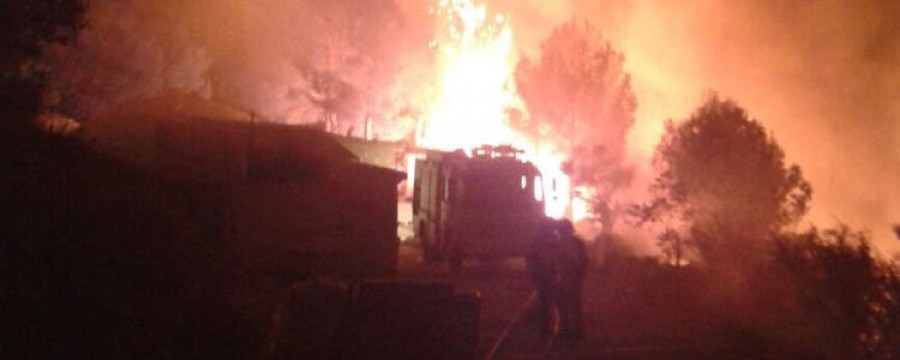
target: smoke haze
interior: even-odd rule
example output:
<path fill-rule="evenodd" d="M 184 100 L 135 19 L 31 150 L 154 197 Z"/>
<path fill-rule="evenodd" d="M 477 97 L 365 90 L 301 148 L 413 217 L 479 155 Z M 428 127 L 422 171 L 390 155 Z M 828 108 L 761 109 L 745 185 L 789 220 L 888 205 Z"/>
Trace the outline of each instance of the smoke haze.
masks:
<path fill-rule="evenodd" d="M 388 97 L 397 95 L 392 83 L 413 43 L 420 42 L 427 48 L 427 38 L 417 39 L 407 35 L 400 12 L 392 0 L 352 1 L 299 1 L 173 0 L 92 0 L 86 17 L 89 25 L 80 36 L 75 47 L 54 47 L 47 62 L 61 74 L 55 86 L 61 100 L 56 104 L 62 111 L 81 119 L 87 119 L 119 103 L 168 91 L 199 93 L 277 122 L 302 123 L 322 120 L 325 116 L 316 110 L 324 107 L 337 114 L 336 123 L 342 131 L 353 127 L 348 118 L 366 116 L 362 114 L 350 114 L 332 104 L 318 106 L 340 96 L 369 111 L 389 113 Z"/>
<path fill-rule="evenodd" d="M 637 121 L 629 137 L 632 155 L 639 160 L 651 156 L 666 119 L 683 120 L 698 106 L 704 91 L 715 90 L 722 96 L 732 98 L 771 131 L 785 151 L 788 161 L 801 165 L 814 190 L 810 220 L 820 226 L 830 226 L 839 220 L 855 227 L 868 228 L 882 252 L 900 251 L 900 244 L 891 232 L 891 224 L 900 221 L 900 74 L 900 1 L 782 1 L 768 0 L 675 2 L 662 0 L 630 1 L 580 1 L 558 2 L 496 0 L 496 7 L 511 14 L 521 49 L 533 52 L 552 27 L 574 16 L 592 21 L 626 57 L 625 67 L 631 72 L 638 100 Z"/>
<path fill-rule="evenodd" d="M 891 233 L 890 224 L 900 223 L 900 43 L 900 1 L 884 0 L 854 2 L 835 0 L 810 2 L 799 0 L 690 1 L 644 0 L 583 1 L 491 0 L 488 7 L 511 16 L 516 45 L 534 59 L 540 44 L 553 28 L 574 17 L 590 20 L 626 58 L 625 67 L 631 72 L 638 103 L 635 126 L 629 136 L 630 154 L 646 168 L 666 119 L 685 119 L 699 104 L 704 91 L 712 90 L 735 101 L 768 128 L 785 150 L 788 160 L 801 166 L 814 188 L 811 220 L 820 226 L 830 226 L 837 220 L 870 230 L 883 251 L 900 251 L 900 244 Z M 56 85 L 60 94 L 56 106 L 84 119 L 118 102 L 175 89 L 226 100 L 279 122 L 310 122 L 320 116 L 310 112 L 310 99 L 317 95 L 308 76 L 304 76 L 304 64 L 311 64 L 362 90 L 368 111 L 391 115 L 416 105 L 429 79 L 427 45 L 435 29 L 427 9 L 438 0 L 320 1 L 273 1 L 201 0 L 185 1 L 94 0 L 87 18 L 92 25 L 83 33 L 76 48 L 55 49 L 50 64 L 66 76 Z M 408 133 L 409 124 L 381 124 L 386 138 Z M 352 31 L 350 43 L 336 44 L 325 41 L 336 31 Z M 339 14 L 326 20 L 316 14 Z"/>

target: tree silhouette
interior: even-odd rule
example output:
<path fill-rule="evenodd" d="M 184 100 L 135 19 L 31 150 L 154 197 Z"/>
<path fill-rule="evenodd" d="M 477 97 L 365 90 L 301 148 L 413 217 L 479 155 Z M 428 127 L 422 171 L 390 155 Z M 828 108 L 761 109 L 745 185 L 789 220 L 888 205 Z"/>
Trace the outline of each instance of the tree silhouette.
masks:
<path fill-rule="evenodd" d="M 83 16 L 86 6 L 84 0 L 40 0 L 36 1 L 3 1 L 0 5 L 0 69 L 0 90 L 4 95 L 0 101 L 4 115 L 3 134 L 9 134 L 10 140 L 17 141 L 19 131 L 28 129 L 40 105 L 40 96 L 46 84 L 46 75 L 42 68 L 36 64 L 44 46 L 55 43 L 67 43 L 72 41 L 83 26 Z M 4 145 L 8 145 L 9 141 L 0 141 Z"/>
<path fill-rule="evenodd" d="M 587 186 L 589 194 L 583 194 L 593 202 L 595 215 L 599 215 L 605 233 L 609 233 L 613 224 L 614 208 L 611 203 L 615 191 L 630 181 L 631 171 L 624 166 L 625 135 L 633 124 L 636 101 L 631 86 L 630 77 L 623 69 L 624 57 L 609 44 L 591 24 L 573 19 L 555 29 L 541 45 L 541 58 L 536 64 L 524 56 L 515 70 L 517 88 L 527 107 L 530 117 L 512 117 L 513 126 L 534 137 L 544 140 L 569 157 L 563 169 L 572 177 L 574 186 Z"/>
<path fill-rule="evenodd" d="M 169 0 L 150 2 L 138 0 L 92 0 L 87 15 L 91 25 L 81 31 L 74 45 L 60 44 L 48 47 L 42 59 L 51 74 L 47 105 L 57 112 L 81 121 L 88 120 L 116 105 L 136 99 L 157 96 L 166 91 L 204 93 L 208 84 L 204 74 L 210 63 L 207 51 L 197 43 L 185 27 L 176 22 L 184 14 Z"/>
<path fill-rule="evenodd" d="M 0 5 L 0 13 L 2 17 L 0 28 L 0 49 L 3 49 L 2 57 L 3 72 L 16 69 L 25 59 L 32 59 L 40 55 L 41 47 L 47 43 L 68 42 L 74 39 L 83 25 L 83 15 L 86 8 L 85 0 L 37 0 L 35 1 L 3 1 Z"/>
<path fill-rule="evenodd" d="M 361 2 L 345 1 L 304 1 L 304 14 L 299 20 L 308 31 L 308 35 L 302 37 L 299 42 L 302 52 L 294 64 L 303 81 L 291 88 L 290 93 L 305 113 L 315 113 L 316 121 L 331 127 L 339 126 L 362 128 L 364 125 L 358 122 L 366 113 L 379 111 L 380 103 L 386 100 L 389 84 L 398 71 L 395 51 L 402 20 L 399 10 L 393 0 L 382 0 Z"/>
<path fill-rule="evenodd" d="M 821 230 L 813 228 L 802 233 L 777 235 L 772 260 L 774 266 L 757 280 L 776 294 L 762 310 L 763 317 L 780 319 L 772 332 L 784 334 L 797 344 L 822 353 L 830 354 L 830 358 L 861 359 L 893 359 L 900 355 L 900 276 L 898 264 L 885 261 L 873 255 L 866 232 L 852 230 L 842 223 L 833 228 Z"/>
<path fill-rule="evenodd" d="M 769 236 L 798 221 L 807 212 L 812 190 L 797 165 L 786 166 L 782 149 L 757 121 L 748 118 L 746 111 L 730 100 L 723 100 L 713 94 L 691 117 L 679 124 L 669 122 L 655 155 L 654 164 L 658 172 L 651 189 L 655 197 L 651 203 L 639 208 L 638 213 L 643 220 L 668 220 L 682 221 L 684 231 L 689 234 L 706 262 L 721 262 L 735 264 L 758 259 Z"/>
<path fill-rule="evenodd" d="M 248 358 L 255 349 L 255 334 L 220 294 L 227 275 L 224 256 L 215 249 L 213 226 L 219 206 L 194 187 L 165 182 L 94 151 L 76 138 L 56 136 L 39 130 L 34 125 L 48 77 L 36 60 L 48 44 L 75 40 L 84 8 L 80 0 L 2 1 L 3 26 L 4 64 L 0 78 L 0 193 L 0 235 L 0 281 L 5 289 L 0 294 L 1 339 L 0 358 L 28 359 L 69 358 Z"/>
<path fill-rule="evenodd" d="M 55 110 L 80 121 L 88 120 L 113 106 L 132 100 L 178 92 L 191 93 L 258 114 L 271 121 L 308 123 L 317 121 L 345 128 L 362 128 L 359 123 L 368 113 L 388 113 L 392 82 L 399 69 L 397 52 L 407 41 L 400 33 L 403 25 L 400 11 L 393 0 L 359 2 L 346 0 L 330 1 L 309 0 L 248 2 L 220 2 L 212 12 L 207 1 L 156 0 L 92 0 L 87 15 L 92 24 L 79 34 L 75 46 L 52 46 L 44 59 L 52 74 Z"/>

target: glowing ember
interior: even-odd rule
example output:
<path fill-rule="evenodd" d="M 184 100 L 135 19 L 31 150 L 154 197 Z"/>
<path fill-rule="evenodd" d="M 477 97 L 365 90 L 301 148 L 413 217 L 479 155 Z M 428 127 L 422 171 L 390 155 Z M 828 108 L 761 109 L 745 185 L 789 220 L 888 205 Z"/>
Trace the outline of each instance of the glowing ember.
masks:
<path fill-rule="evenodd" d="M 475 5 L 471 0 L 441 0 L 438 7 L 431 11 L 449 26 L 440 32 L 445 35 L 432 45 L 438 50 L 439 81 L 437 94 L 426 114 L 427 123 L 419 142 L 419 146 L 444 150 L 462 149 L 466 151 L 484 144 L 509 144 L 525 151 L 524 159 L 532 162 L 543 172 L 547 215 L 559 218 L 564 216 L 570 199 L 569 179 L 559 168 L 564 157 L 555 150 L 541 145 L 540 139 L 529 139 L 513 130 L 507 123 L 507 109 L 520 107 L 521 100 L 515 89 L 514 76 L 516 57 L 513 51 L 513 34 L 508 19 L 502 15 L 489 16 L 485 5 Z"/>

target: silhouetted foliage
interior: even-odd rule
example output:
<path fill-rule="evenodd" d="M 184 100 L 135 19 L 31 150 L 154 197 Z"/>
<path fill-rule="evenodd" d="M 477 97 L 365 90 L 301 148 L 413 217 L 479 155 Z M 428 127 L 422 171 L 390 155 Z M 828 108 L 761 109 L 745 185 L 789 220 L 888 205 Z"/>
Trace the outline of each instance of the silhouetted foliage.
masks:
<path fill-rule="evenodd" d="M 691 252 L 693 245 L 690 238 L 681 235 L 675 229 L 667 228 L 657 237 L 657 244 L 660 248 L 667 263 L 668 263 L 678 266 L 682 265 L 685 261 L 691 257 L 689 253 Z"/>
<path fill-rule="evenodd" d="M 294 101 L 309 104 L 317 114 L 318 121 L 337 126 L 363 128 L 362 124 L 356 122 L 369 112 L 375 112 L 387 95 L 387 85 L 398 70 L 395 63 L 398 54 L 392 53 L 393 45 L 389 44 L 398 37 L 401 24 L 400 12 L 393 0 L 362 1 L 305 1 L 301 20 L 311 33 L 299 40 L 304 53 L 294 63 L 305 83 L 291 85 L 291 94 L 300 96 Z"/>
<path fill-rule="evenodd" d="M 348 121 L 354 118 L 359 110 L 359 93 L 352 85 L 342 80 L 333 73 L 326 71 L 319 71 L 307 65 L 298 65 L 301 74 L 309 83 L 309 89 L 302 92 L 307 101 L 319 110 L 320 114 L 316 124 L 326 129 L 334 129 L 337 125 L 339 120 Z"/>
<path fill-rule="evenodd" d="M 690 237 L 705 262 L 736 265 L 743 262 L 757 262 L 765 252 L 765 245 L 771 235 L 796 222 L 807 212 L 811 191 L 798 166 L 786 166 L 781 148 L 757 121 L 748 118 L 746 111 L 730 100 L 723 100 L 713 95 L 689 118 L 680 123 L 669 122 L 655 155 L 654 164 L 658 172 L 651 189 L 655 197 L 649 204 L 635 209 L 635 214 L 643 221 L 660 221 Z"/>
<path fill-rule="evenodd" d="M 594 218 L 600 222 L 602 231 L 604 236 L 610 236 L 620 210 L 614 202 L 614 196 L 618 190 L 628 185 L 632 180 L 635 169 L 623 163 L 624 155 L 613 150 L 603 145 L 599 144 L 587 147 L 576 147 L 567 161 L 562 164 L 562 170 L 569 175 L 574 185 L 583 187 L 575 194 L 589 201 Z"/>
<path fill-rule="evenodd" d="M 53 43 L 66 43 L 72 41 L 83 26 L 82 18 L 86 5 L 84 0 L 51 0 L 21 1 L 5 0 L 0 3 L 0 68 L 0 86 L 2 94 L 3 130 L 2 146 L 7 145 L 12 141 L 18 142 L 22 132 L 29 130 L 40 105 L 40 97 L 45 85 L 45 71 L 35 64 L 44 46 Z M 4 151 L 12 151 L 4 146 Z"/>
<path fill-rule="evenodd" d="M 63 43 L 73 40 L 83 25 L 82 17 L 86 7 L 86 0 L 44 0 L 26 1 L 4 0 L 0 3 L 0 13 L 2 17 L 0 24 L 0 47 L 3 51 L 1 56 L 4 73 L 27 59 L 32 59 L 40 55 L 42 45 L 57 42 Z"/>
<path fill-rule="evenodd" d="M 333 126 L 362 128 L 359 123 L 367 113 L 383 111 L 389 101 L 391 84 L 399 69 L 397 53 L 404 41 L 400 11 L 393 0 L 359 1 L 327 1 L 311 0 L 251 2 L 156 0 L 92 0 L 86 15 L 92 24 L 81 32 L 72 46 L 53 46 L 44 58 L 45 65 L 53 72 L 53 100 L 58 111 L 82 121 L 127 101 L 158 96 L 172 90 L 191 93 L 255 113 L 274 121 L 307 123 L 326 120 Z"/>
<path fill-rule="evenodd" d="M 867 352 L 874 355 L 873 358 L 882 359 L 893 359 L 900 358 L 900 261 L 895 259 L 891 262 L 882 264 L 877 270 L 879 291 L 875 294 L 873 303 L 870 308 L 874 315 L 871 320 L 871 329 L 868 335 L 866 347 Z"/>
<path fill-rule="evenodd" d="M 768 297 L 759 310 L 763 318 L 770 319 L 767 330 L 787 342 L 806 347 L 808 352 L 830 359 L 893 359 L 900 355 L 900 286 L 897 264 L 879 260 L 872 255 L 867 235 L 842 225 L 821 231 L 814 229 L 798 234 L 780 236 L 775 243 L 773 265 L 771 269 L 754 280 L 772 293 L 754 295 L 761 298 Z"/>
<path fill-rule="evenodd" d="M 568 156 L 564 169 L 571 177 L 574 185 L 587 187 L 589 193 L 582 195 L 592 202 L 606 233 L 612 228 L 615 210 L 612 201 L 613 193 L 631 180 L 632 171 L 624 166 L 625 136 L 633 124 L 636 102 L 629 76 L 623 68 L 624 56 L 613 48 L 591 24 L 573 19 L 555 29 L 541 45 L 541 59 L 536 64 L 524 56 L 517 66 L 515 74 L 517 87 L 528 109 L 531 118 L 513 117 L 513 125 L 528 134 L 553 141 L 552 145 Z"/>
<path fill-rule="evenodd" d="M 92 0 L 85 16 L 90 23 L 70 44 L 57 44 L 46 48 L 42 63 L 50 74 L 46 104 L 55 111 L 83 122 L 125 101 L 160 95 L 163 91 L 193 92 L 209 96 L 209 84 L 205 75 L 210 63 L 208 50 L 198 44 L 197 37 L 177 21 L 185 16 L 188 6 L 181 2 L 166 0 L 151 1 L 135 0 Z"/>
<path fill-rule="evenodd" d="M 3 66 L 0 82 L 0 216 L 0 279 L 4 289 L 0 293 L 1 338 L 0 359 L 132 358 L 248 358 L 256 349 L 255 332 L 223 298 L 221 284 L 231 274 L 213 240 L 222 237 L 209 229 L 219 218 L 214 202 L 201 197 L 211 189 L 192 189 L 167 183 L 90 150 L 83 143 L 39 131 L 33 122 L 41 109 L 46 80 L 44 69 L 33 64 L 48 43 L 73 40 L 81 27 L 84 1 L 3 1 Z"/>

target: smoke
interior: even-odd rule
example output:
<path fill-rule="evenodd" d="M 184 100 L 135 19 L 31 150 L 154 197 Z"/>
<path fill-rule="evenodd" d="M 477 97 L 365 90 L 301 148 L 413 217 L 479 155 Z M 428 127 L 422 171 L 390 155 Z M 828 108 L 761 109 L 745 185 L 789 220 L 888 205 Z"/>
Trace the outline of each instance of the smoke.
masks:
<path fill-rule="evenodd" d="M 685 119 L 699 104 L 704 91 L 711 89 L 733 99 L 767 127 L 783 147 L 789 161 L 800 164 L 814 188 L 811 220 L 820 226 L 829 226 L 838 221 L 869 230 L 881 251 L 900 251 L 900 246 L 891 233 L 891 225 L 900 219 L 900 74 L 900 3 L 890 0 L 851 2 L 834 0 L 817 2 L 764 0 L 675 2 L 662 0 L 630 1 L 496 1 L 496 5 L 510 12 L 520 47 L 531 52 L 552 27 L 574 16 L 592 21 L 626 57 L 625 67 L 631 72 L 638 101 L 637 121 L 629 137 L 631 155 L 637 159 L 649 158 L 663 128 L 664 119 Z"/>
<path fill-rule="evenodd" d="M 628 138 L 631 158 L 646 169 L 666 119 L 683 119 L 699 105 L 703 93 L 710 88 L 734 100 L 767 127 L 784 149 L 789 161 L 799 163 L 814 188 L 811 220 L 824 227 L 838 220 L 869 230 L 884 251 L 900 250 L 889 225 L 900 222 L 900 36 L 900 2 L 892 0 L 849 1 L 755 0 L 728 1 L 601 0 L 490 0 L 490 8 L 510 15 L 517 47 L 534 59 L 540 43 L 555 27 L 575 17 L 591 21 L 624 56 L 638 102 L 636 121 Z M 360 93 L 345 95 L 364 102 L 350 118 L 376 114 L 385 138 L 406 135 L 411 124 L 390 122 L 397 114 L 416 107 L 431 76 L 427 44 L 434 34 L 434 23 L 427 10 L 438 0 L 319 1 L 315 0 L 186 0 L 93 0 L 88 15 L 89 26 L 75 47 L 54 49 L 46 62 L 60 74 L 49 103 L 82 119 L 129 99 L 151 96 L 171 89 L 196 93 L 229 103 L 278 122 L 311 122 L 327 118 L 313 102 L 332 96 L 312 79 L 333 79 L 336 84 L 349 84 Z M 353 127 L 338 117 L 339 126 Z"/>
<path fill-rule="evenodd" d="M 350 0 L 332 1 L 302 0 L 288 1 L 263 0 L 251 2 L 235 0 L 92 0 L 86 16 L 88 25 L 74 46 L 52 48 L 44 62 L 58 74 L 48 104 L 79 119 L 88 119 L 114 106 L 131 100 L 155 96 L 170 91 L 195 93 L 257 114 L 272 121 L 288 123 L 330 122 L 336 131 L 364 128 L 353 122 L 368 115 L 381 120 L 398 111 L 401 102 L 392 100 L 411 90 L 396 87 L 393 80 L 416 68 L 405 63 L 416 56 L 415 42 L 427 50 L 427 40 L 410 36 L 401 14 L 393 0 L 354 1 Z M 389 132 L 397 126 L 381 123 Z"/>
<path fill-rule="evenodd" d="M 80 119 L 87 118 L 113 104 L 130 99 L 156 95 L 164 89 L 178 89 L 188 92 L 206 93 L 203 75 L 210 62 L 205 50 L 193 43 L 184 28 L 166 26 L 171 16 L 141 2 L 125 0 L 121 2 L 103 1 L 92 2 L 86 18 L 89 27 L 79 35 L 76 46 L 54 45 L 47 50 L 46 64 L 56 74 L 51 85 L 53 90 L 47 97 L 47 103 L 70 116 Z"/>

